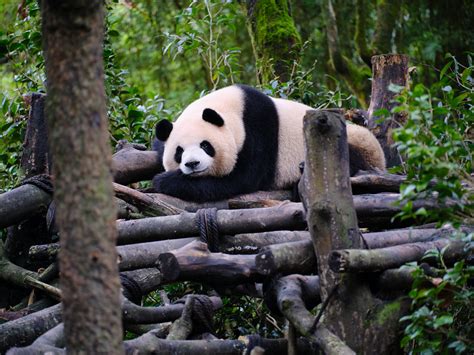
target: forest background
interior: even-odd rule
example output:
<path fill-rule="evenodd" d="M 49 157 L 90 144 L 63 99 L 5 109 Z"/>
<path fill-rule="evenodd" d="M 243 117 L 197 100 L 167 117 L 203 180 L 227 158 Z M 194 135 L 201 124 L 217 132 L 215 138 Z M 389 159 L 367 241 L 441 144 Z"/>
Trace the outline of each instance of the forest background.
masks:
<path fill-rule="evenodd" d="M 407 202 L 426 195 L 454 199 L 455 205 L 435 212 L 418 211 L 416 217 L 457 224 L 472 221 L 472 157 L 474 132 L 472 60 L 471 52 L 474 48 L 474 2 L 466 0 L 392 0 L 298 0 L 224 1 L 220 0 L 182 1 L 123 0 L 107 2 L 106 32 L 104 55 L 110 136 L 112 145 L 123 139 L 150 146 L 156 122 L 162 118 L 173 120 L 186 105 L 211 90 L 235 83 L 244 83 L 258 87 L 270 95 L 298 100 L 316 108 L 337 107 L 366 109 L 370 99 L 371 55 L 387 53 L 401 53 L 410 56 L 411 90 L 400 91 L 400 109 L 408 111 L 407 126 L 394 134 L 399 148 L 408 157 L 400 169 L 410 177 L 400 194 Z M 24 176 L 19 167 L 28 109 L 28 93 L 45 91 L 44 61 L 41 50 L 41 33 L 38 1 L 3 0 L 0 4 L 0 191 L 6 191 L 17 185 Z M 413 286 L 414 311 L 405 330 L 405 347 L 417 340 L 420 348 L 435 349 L 448 346 L 461 352 L 473 344 L 465 336 L 473 326 L 470 308 L 473 293 L 466 283 L 473 275 L 473 269 L 462 263 L 446 270 L 446 283 L 428 293 Z M 252 303 L 246 315 L 266 318 L 258 326 L 245 318 L 242 309 L 227 307 L 221 331 L 232 337 L 252 331 L 277 332 L 261 307 Z M 455 289 L 460 298 L 454 309 L 443 311 L 435 307 L 445 284 Z M 402 217 L 414 217 L 408 203 Z M 427 183 L 436 178 L 440 183 L 433 187 Z M 472 234 L 464 237 L 472 241 Z"/>

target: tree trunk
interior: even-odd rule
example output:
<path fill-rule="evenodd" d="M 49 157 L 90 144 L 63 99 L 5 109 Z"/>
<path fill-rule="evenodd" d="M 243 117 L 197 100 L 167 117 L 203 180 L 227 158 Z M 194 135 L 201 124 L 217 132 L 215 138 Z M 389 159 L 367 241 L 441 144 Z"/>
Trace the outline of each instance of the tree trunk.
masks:
<path fill-rule="evenodd" d="M 384 109 L 391 111 L 397 104 L 393 102 L 396 97 L 397 93 L 390 90 L 389 86 L 392 84 L 403 87 L 408 87 L 409 74 L 408 73 L 408 56 L 396 54 L 385 54 L 372 57 L 372 89 L 370 105 L 368 110 L 369 118 L 368 127 L 374 134 L 380 143 L 384 151 L 388 168 L 402 163 L 397 149 L 393 148 L 392 130 L 403 125 L 406 120 L 406 113 L 400 113 L 393 114 L 387 119 L 377 122 L 381 118 L 375 114 L 377 110 Z"/>
<path fill-rule="evenodd" d="M 307 219 L 317 258 L 321 289 L 321 298 L 325 303 L 330 297 L 330 302 L 325 312 L 322 327 L 326 327 L 343 341 L 357 353 L 387 353 L 399 347 L 397 335 L 398 321 L 402 307 L 398 302 L 383 305 L 381 301 L 373 297 L 366 281 L 360 274 L 349 274 L 342 276 L 331 271 L 327 262 L 332 250 L 353 248 L 354 249 L 363 248 L 362 238 L 357 225 L 357 219 L 352 198 L 349 174 L 347 135 L 342 115 L 327 111 L 311 111 L 305 116 L 304 125 L 306 148 L 305 168 L 301 185 L 303 192 L 304 204 L 307 209 Z"/>
<path fill-rule="evenodd" d="M 290 12 L 290 5 L 288 0 L 247 0 L 246 5 L 250 36 L 251 37 L 258 65 L 258 77 L 261 83 L 269 83 L 276 76 L 282 82 L 288 81 L 291 76 L 293 61 L 298 59 L 301 46 L 301 39 Z"/>
<path fill-rule="evenodd" d="M 111 152 L 108 139 L 102 53 L 104 22 L 103 1 L 61 1 L 46 0 L 42 2 L 43 47 L 45 56 L 48 95 L 46 105 L 46 115 L 48 122 L 49 146 L 52 157 L 55 188 L 54 198 L 57 208 L 56 220 L 61 238 L 60 260 L 62 300 L 66 342 L 69 353 L 123 353 L 120 296 L 120 283 L 118 278 L 115 223 L 116 213 L 113 198 L 111 167 Z"/>

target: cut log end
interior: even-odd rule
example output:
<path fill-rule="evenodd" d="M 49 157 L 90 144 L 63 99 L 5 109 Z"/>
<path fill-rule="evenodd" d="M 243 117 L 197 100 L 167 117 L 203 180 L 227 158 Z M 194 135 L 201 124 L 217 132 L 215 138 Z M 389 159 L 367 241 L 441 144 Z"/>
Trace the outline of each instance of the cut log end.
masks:
<path fill-rule="evenodd" d="M 161 253 L 158 258 L 157 265 L 161 272 L 164 281 L 173 281 L 177 280 L 181 272 L 179 263 L 177 259 L 174 254 L 170 253 Z"/>
<path fill-rule="evenodd" d="M 260 254 L 256 256 L 256 267 L 258 272 L 263 275 L 272 275 L 277 268 L 272 252 L 269 250 L 270 251 L 263 252 Z"/>

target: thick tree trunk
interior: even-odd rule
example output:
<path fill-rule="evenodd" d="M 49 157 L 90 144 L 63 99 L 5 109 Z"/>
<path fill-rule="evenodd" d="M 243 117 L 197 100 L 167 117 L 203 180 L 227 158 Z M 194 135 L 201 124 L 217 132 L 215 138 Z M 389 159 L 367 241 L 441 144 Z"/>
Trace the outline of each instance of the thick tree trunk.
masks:
<path fill-rule="evenodd" d="M 409 76 L 408 71 L 408 56 L 397 54 L 385 54 L 372 57 L 372 88 L 370 105 L 368 110 L 369 118 L 368 127 L 374 134 L 380 143 L 384 151 L 388 168 L 400 164 L 401 160 L 397 150 L 393 147 L 392 130 L 403 125 L 406 119 L 406 113 L 401 113 L 392 114 L 388 119 L 378 122 L 380 117 L 375 114 L 377 110 L 384 109 L 391 111 L 397 104 L 393 101 L 398 94 L 388 89 L 391 84 L 403 87 L 408 87 Z"/>
<path fill-rule="evenodd" d="M 358 274 L 336 274 L 329 268 L 328 257 L 333 249 L 362 248 L 363 244 L 359 230 L 351 192 L 349 173 L 347 135 L 342 116 L 325 110 L 308 112 L 304 120 L 306 150 L 305 168 L 302 183 L 304 203 L 307 209 L 307 219 L 316 254 L 321 287 L 321 299 L 325 302 L 330 296 L 330 302 L 324 314 L 323 324 L 357 353 L 387 353 L 395 347 L 399 348 L 397 336 L 399 314 L 400 304 L 388 305 L 382 322 L 377 320 L 377 314 L 382 314 L 384 307 L 381 302 L 373 297 L 366 281 Z"/>
<path fill-rule="evenodd" d="M 257 63 L 259 63 L 258 74 L 261 83 L 269 83 L 276 76 L 282 82 L 290 80 L 293 63 L 298 58 L 301 47 L 301 39 L 296 27 L 290 11 L 290 5 L 288 0 L 247 0 L 246 3 L 249 33 L 253 42 Z"/>
<path fill-rule="evenodd" d="M 117 264 L 115 221 L 116 213 L 113 198 L 111 167 L 111 153 L 108 139 L 102 53 L 104 22 L 103 2 L 98 0 L 90 1 L 61 1 L 46 0 L 42 3 L 42 17 L 43 45 L 45 56 L 48 95 L 46 105 L 46 114 L 48 122 L 49 144 L 53 162 L 53 174 L 55 178 L 55 200 L 57 208 L 56 220 L 61 238 L 60 267 L 66 342 L 69 353 L 104 353 L 115 354 L 123 352 L 120 298 L 120 287 Z"/>

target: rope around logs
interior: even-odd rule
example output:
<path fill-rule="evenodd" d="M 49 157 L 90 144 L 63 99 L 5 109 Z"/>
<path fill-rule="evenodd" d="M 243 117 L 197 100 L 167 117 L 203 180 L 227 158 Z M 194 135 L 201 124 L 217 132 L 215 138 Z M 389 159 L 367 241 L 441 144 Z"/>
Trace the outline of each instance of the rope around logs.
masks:
<path fill-rule="evenodd" d="M 218 252 L 219 230 L 217 220 L 217 208 L 206 208 L 204 209 L 199 209 L 196 213 L 196 224 L 199 230 L 200 236 L 200 240 L 208 245 L 208 249 L 212 252 Z"/>
<path fill-rule="evenodd" d="M 20 184 L 20 186 L 29 184 L 37 187 L 50 194 L 53 194 L 53 185 L 52 183 L 51 176 L 47 174 L 39 174 L 23 180 Z"/>
<path fill-rule="evenodd" d="M 122 273 L 119 275 L 120 279 L 125 296 L 128 299 L 132 302 L 139 305 L 141 304 L 142 294 L 143 294 L 140 285 L 133 279 Z"/>
<path fill-rule="evenodd" d="M 189 295 L 185 297 L 176 301 L 175 303 L 185 303 L 187 297 L 193 297 L 194 299 L 192 311 L 193 333 L 199 334 L 206 333 L 213 333 L 213 324 L 214 308 L 211 300 L 209 296 L 203 295 Z"/>

